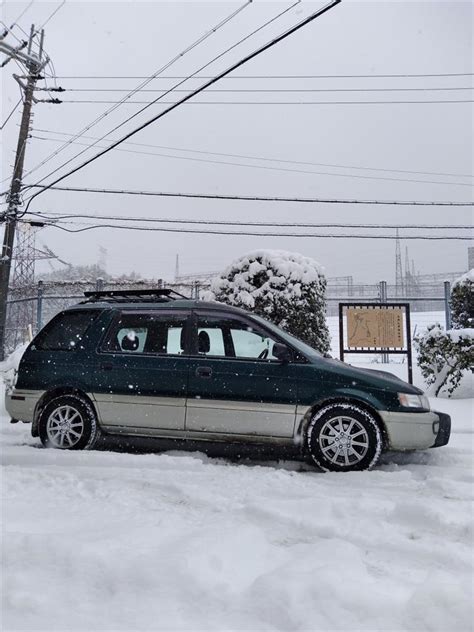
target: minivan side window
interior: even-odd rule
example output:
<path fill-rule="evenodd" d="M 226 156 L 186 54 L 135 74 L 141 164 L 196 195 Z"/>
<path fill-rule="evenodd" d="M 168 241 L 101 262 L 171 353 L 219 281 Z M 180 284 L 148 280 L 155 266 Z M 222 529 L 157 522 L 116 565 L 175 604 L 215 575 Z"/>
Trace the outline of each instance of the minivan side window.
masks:
<path fill-rule="evenodd" d="M 165 355 L 181 355 L 184 351 L 184 330 L 187 316 L 181 315 L 148 313 L 150 314 L 123 313 L 114 323 L 108 333 L 102 347 L 102 351 L 137 354 L 150 353 Z"/>
<path fill-rule="evenodd" d="M 270 360 L 276 360 L 272 353 L 273 345 L 276 341 L 262 329 L 249 323 L 236 319 L 214 316 L 202 317 L 198 318 L 198 353 L 205 356 Z"/>
<path fill-rule="evenodd" d="M 85 310 L 81 311 L 70 311 L 62 312 L 50 321 L 38 335 L 33 342 L 32 348 L 37 350 L 54 351 L 73 351 L 80 347 L 82 339 L 88 328 L 96 318 L 100 312 L 97 310 Z"/>

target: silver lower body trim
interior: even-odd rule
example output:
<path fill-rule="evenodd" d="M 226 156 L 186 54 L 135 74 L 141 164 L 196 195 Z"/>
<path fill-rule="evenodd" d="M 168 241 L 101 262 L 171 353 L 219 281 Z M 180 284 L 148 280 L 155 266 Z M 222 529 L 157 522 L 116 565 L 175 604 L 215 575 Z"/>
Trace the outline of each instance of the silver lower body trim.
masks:
<path fill-rule="evenodd" d="M 296 410 L 296 404 L 281 404 L 264 402 L 217 400 L 194 398 L 188 398 L 186 406 L 186 432 L 192 432 L 231 435 L 247 435 L 257 437 L 293 437 L 294 433 Z"/>
<path fill-rule="evenodd" d="M 125 395 L 102 393 L 94 393 L 92 397 L 97 409 L 100 424 L 104 427 L 123 426 L 134 428 L 164 429 L 184 431 L 186 398 L 158 397 L 135 395 Z"/>

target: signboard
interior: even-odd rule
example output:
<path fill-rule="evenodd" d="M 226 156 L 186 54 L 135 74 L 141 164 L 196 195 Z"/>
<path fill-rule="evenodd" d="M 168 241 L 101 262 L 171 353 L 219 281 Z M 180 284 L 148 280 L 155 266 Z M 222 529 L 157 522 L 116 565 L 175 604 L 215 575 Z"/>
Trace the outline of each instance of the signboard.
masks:
<path fill-rule="evenodd" d="M 390 309 L 366 309 L 348 308 L 346 312 L 347 322 L 347 349 L 368 348 L 395 348 L 402 349 L 404 346 L 403 315 L 402 309 L 398 308 Z"/>
<path fill-rule="evenodd" d="M 387 362 L 388 354 L 404 354 L 407 358 L 408 380 L 412 384 L 412 360 L 410 314 L 410 308 L 408 303 L 357 303 L 339 303 L 339 336 L 340 358 L 343 362 L 345 354 L 365 354 L 382 353 L 382 361 Z"/>

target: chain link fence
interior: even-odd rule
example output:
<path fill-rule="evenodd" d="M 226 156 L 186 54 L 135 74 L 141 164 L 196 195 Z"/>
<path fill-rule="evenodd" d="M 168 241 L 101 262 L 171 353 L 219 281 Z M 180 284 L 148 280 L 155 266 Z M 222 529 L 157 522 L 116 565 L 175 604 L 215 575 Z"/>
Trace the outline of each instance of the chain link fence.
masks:
<path fill-rule="evenodd" d="M 108 280 L 100 278 L 92 280 L 40 282 L 31 287 L 11 291 L 7 312 L 6 351 L 8 353 L 41 329 L 54 315 L 66 308 L 83 300 L 85 291 L 149 289 L 166 286 L 190 298 L 202 299 L 209 287 L 209 282 L 194 281 L 175 283 L 165 283 L 161 280 L 138 280 L 134 281 Z M 433 322 L 440 322 L 450 329 L 450 283 L 446 281 L 442 284 L 428 284 L 412 288 L 410 295 L 400 296 L 399 288 L 382 281 L 376 284 L 329 283 L 327 289 L 327 320 L 332 342 L 333 355 L 337 356 L 339 345 L 338 308 L 340 302 L 365 302 L 384 303 L 393 301 L 409 303 L 412 316 L 412 336 L 421 333 Z M 27 304 L 30 322 L 18 321 L 18 307 Z"/>

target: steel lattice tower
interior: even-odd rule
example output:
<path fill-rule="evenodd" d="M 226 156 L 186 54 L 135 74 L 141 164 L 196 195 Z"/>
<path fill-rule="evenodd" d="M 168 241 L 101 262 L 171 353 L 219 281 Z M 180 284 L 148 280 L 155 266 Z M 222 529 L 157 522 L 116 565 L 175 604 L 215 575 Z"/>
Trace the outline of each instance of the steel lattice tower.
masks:
<path fill-rule="evenodd" d="M 16 241 L 13 253 L 14 272 L 11 286 L 12 300 L 24 299 L 34 295 L 35 265 L 36 256 L 35 241 L 37 228 L 25 223 L 19 224 L 16 235 Z M 14 302 L 9 306 L 7 323 L 8 339 L 8 347 L 13 348 L 23 342 L 30 325 L 34 328 L 36 315 L 35 304 L 33 300 L 29 301 Z"/>
<path fill-rule="evenodd" d="M 403 295 L 403 275 L 401 253 L 401 249 L 399 235 L 399 231 L 397 228 L 396 233 L 396 241 L 395 264 L 395 294 L 397 297 Z"/>

